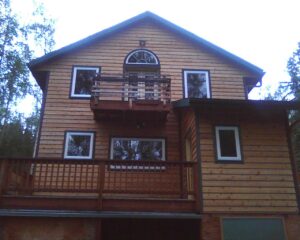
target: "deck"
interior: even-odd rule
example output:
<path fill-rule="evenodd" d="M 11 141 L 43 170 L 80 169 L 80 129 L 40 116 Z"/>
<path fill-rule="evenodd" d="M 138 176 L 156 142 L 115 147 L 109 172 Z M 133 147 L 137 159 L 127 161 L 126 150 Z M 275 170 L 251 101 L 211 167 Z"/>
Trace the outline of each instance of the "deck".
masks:
<path fill-rule="evenodd" d="M 0 186 L 2 195 L 0 208 L 13 209 L 78 210 L 122 211 L 149 212 L 198 212 L 199 200 L 197 192 L 197 164 L 193 162 L 151 161 L 93 160 L 49 159 L 44 158 L 34 159 L 11 159 L 1 158 L 1 173 Z"/>

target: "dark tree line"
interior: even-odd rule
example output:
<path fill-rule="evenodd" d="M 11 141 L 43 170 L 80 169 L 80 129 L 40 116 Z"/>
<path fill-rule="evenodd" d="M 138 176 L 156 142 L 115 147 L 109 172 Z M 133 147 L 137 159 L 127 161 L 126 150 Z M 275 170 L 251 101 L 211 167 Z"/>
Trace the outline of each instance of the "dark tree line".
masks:
<path fill-rule="evenodd" d="M 294 51 L 292 55 L 289 59 L 287 65 L 287 70 L 290 77 L 290 81 L 286 82 L 282 82 L 273 96 L 271 95 L 267 98 L 284 100 L 291 101 L 300 101 L 300 41 L 298 44 L 298 48 Z M 296 110 L 291 112 L 290 113 L 290 122 L 293 126 L 291 130 L 291 138 L 293 146 L 294 155 L 296 159 L 298 166 L 300 172 L 300 110 Z"/>
<path fill-rule="evenodd" d="M 12 9 L 10 0 L 0 0 L 0 156 L 32 156 L 39 115 L 39 109 L 41 94 L 38 87 L 30 76 L 30 72 L 27 65 L 35 56 L 36 52 L 43 53 L 50 51 L 54 44 L 53 36 L 54 32 L 54 21 L 46 17 L 43 5 L 38 4 L 35 9 L 30 20 L 26 19 L 29 23 L 25 24 L 22 23 L 21 16 L 17 16 Z M 35 106 L 28 106 L 33 109 L 31 116 L 27 117 L 19 113 L 17 107 L 21 100 L 30 95 L 35 96 L 36 101 Z"/>

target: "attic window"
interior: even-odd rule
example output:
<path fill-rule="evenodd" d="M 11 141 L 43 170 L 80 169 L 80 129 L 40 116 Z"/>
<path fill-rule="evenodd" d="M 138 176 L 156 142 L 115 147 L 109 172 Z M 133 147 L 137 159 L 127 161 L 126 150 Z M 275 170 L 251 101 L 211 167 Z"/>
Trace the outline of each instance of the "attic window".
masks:
<path fill-rule="evenodd" d="M 209 75 L 208 71 L 198 70 L 183 70 L 184 80 L 183 78 L 184 96 L 186 98 L 210 98 L 210 84 Z"/>
<path fill-rule="evenodd" d="M 71 92 L 71 97 L 86 98 L 90 98 L 91 90 L 93 83 L 93 79 L 96 74 L 99 73 L 100 69 L 99 67 L 83 67 L 75 66 L 77 67 L 73 67 L 72 79 Z"/>
<path fill-rule="evenodd" d="M 155 54 L 148 50 L 142 49 L 138 49 L 140 50 L 135 50 L 128 54 L 128 55 L 125 60 L 125 64 L 139 64 L 148 65 L 146 64 L 153 65 L 159 65 L 159 61 Z"/>

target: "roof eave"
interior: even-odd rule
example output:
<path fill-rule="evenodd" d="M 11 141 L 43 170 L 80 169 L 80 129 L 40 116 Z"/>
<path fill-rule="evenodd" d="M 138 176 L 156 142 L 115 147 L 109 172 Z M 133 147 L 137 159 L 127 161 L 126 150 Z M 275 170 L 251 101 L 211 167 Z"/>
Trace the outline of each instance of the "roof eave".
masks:
<path fill-rule="evenodd" d="M 176 109 L 185 108 L 200 108 L 213 106 L 232 107 L 252 107 L 266 109 L 290 110 L 295 110 L 300 109 L 300 101 L 286 101 L 264 100 L 251 100 L 223 99 L 205 99 L 189 98 L 185 98 L 180 100 L 175 101 L 172 103 L 174 108 Z"/>
<path fill-rule="evenodd" d="M 56 50 L 41 57 L 33 60 L 28 64 L 31 71 L 38 66 L 48 61 L 61 56 L 74 50 L 84 46 L 96 40 L 101 39 L 110 35 L 141 20 L 149 18 L 166 27 L 201 45 L 207 48 L 213 52 L 220 55 L 237 64 L 247 69 L 258 77 L 258 81 L 263 77 L 264 73 L 262 69 L 247 61 L 233 54 L 190 32 L 182 28 L 167 20 L 162 18 L 157 15 L 147 11 L 134 17 L 92 35 L 88 37 L 71 44 L 60 49 Z"/>

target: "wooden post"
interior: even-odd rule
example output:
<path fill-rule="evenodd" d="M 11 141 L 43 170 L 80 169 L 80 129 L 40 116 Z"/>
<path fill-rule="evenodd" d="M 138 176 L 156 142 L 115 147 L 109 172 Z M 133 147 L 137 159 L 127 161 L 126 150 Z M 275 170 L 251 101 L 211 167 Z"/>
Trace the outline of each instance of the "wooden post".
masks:
<path fill-rule="evenodd" d="M 0 159 L 0 197 L 1 197 L 6 187 L 7 182 L 8 166 L 8 159 Z"/>
<path fill-rule="evenodd" d="M 201 204 L 200 204 L 202 200 L 201 198 L 200 200 L 199 187 L 199 182 L 198 165 L 199 164 L 197 161 L 197 163 L 193 165 L 193 177 L 194 181 L 193 185 L 194 187 L 193 191 L 194 191 L 195 204 L 195 208 L 197 212 L 201 212 Z"/>
<path fill-rule="evenodd" d="M 95 225 L 95 239 L 97 240 L 101 240 L 102 238 L 102 220 L 100 219 L 96 219 L 95 222 L 96 220 Z"/>
<path fill-rule="evenodd" d="M 104 185 L 105 175 L 105 161 L 99 161 L 98 168 L 98 182 L 99 186 L 98 193 L 98 210 L 102 210 L 102 198 Z"/>

